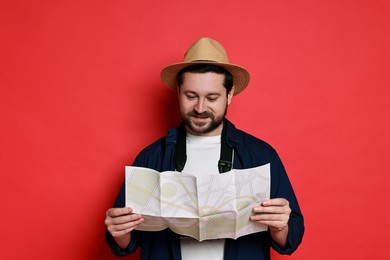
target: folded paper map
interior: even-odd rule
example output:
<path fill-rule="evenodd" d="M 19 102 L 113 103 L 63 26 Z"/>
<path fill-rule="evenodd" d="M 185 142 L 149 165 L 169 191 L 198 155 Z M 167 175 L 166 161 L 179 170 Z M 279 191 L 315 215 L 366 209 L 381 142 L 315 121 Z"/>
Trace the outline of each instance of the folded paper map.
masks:
<path fill-rule="evenodd" d="M 267 230 L 267 226 L 256 223 L 250 220 L 250 216 L 254 214 L 252 209 L 270 197 L 270 164 L 248 169 L 235 169 L 219 175 L 206 175 L 198 177 L 189 174 L 172 171 L 159 172 L 148 168 L 126 166 L 126 207 L 133 207 L 133 212 L 141 214 L 145 220 L 137 229 L 147 231 L 157 231 L 169 228 L 176 233 L 194 238 L 200 241 L 210 239 L 231 238 L 235 239 L 248 234 Z"/>

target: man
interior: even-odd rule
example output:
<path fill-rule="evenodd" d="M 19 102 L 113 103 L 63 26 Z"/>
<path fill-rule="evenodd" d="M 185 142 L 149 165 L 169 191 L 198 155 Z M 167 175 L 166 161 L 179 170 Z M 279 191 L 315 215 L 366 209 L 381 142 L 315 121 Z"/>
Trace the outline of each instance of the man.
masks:
<path fill-rule="evenodd" d="M 252 234 L 233 239 L 208 240 L 201 242 L 177 234 L 168 229 L 156 232 L 148 232 L 135 230 L 144 220 L 140 214 L 133 214 L 131 208 L 125 208 L 125 188 L 123 184 L 113 209 L 107 210 L 105 222 L 107 226 L 106 239 L 115 255 L 128 255 L 141 246 L 141 259 L 270 259 L 270 246 L 281 254 L 290 254 L 296 250 L 302 239 L 304 231 L 303 218 L 293 190 L 283 166 L 275 150 L 268 144 L 238 129 L 225 118 L 227 108 L 234 96 L 243 91 L 249 82 L 249 73 L 242 67 L 229 63 L 225 49 L 221 44 L 211 38 L 201 38 L 187 50 L 183 62 L 171 65 L 162 70 L 161 77 L 164 83 L 178 94 L 182 124 L 177 128 L 169 130 L 167 135 L 144 149 L 135 159 L 134 166 L 146 167 L 161 171 L 181 171 L 198 176 L 204 174 L 218 174 L 235 169 L 245 169 L 271 163 L 271 197 L 253 209 L 252 221 L 269 226 L 267 231 Z"/>

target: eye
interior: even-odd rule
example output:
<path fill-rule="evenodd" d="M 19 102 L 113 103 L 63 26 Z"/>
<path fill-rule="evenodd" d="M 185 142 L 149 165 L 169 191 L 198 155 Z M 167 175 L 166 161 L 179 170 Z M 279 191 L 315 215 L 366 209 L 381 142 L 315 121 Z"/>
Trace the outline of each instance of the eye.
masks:
<path fill-rule="evenodd" d="M 194 100 L 196 97 L 196 95 L 191 95 L 187 94 L 186 96 L 188 100 Z"/>
<path fill-rule="evenodd" d="M 207 101 L 213 102 L 217 101 L 218 97 L 219 96 L 210 96 L 206 98 L 209 100 Z"/>

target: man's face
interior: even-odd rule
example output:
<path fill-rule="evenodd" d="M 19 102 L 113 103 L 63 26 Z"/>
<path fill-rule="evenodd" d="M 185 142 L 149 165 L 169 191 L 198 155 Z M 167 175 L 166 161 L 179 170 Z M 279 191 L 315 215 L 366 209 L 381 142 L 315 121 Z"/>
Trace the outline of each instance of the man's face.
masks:
<path fill-rule="evenodd" d="M 200 136 L 211 136 L 220 135 L 223 127 L 222 123 L 227 111 L 227 107 L 230 103 L 232 99 L 234 91 L 234 86 L 227 96 L 226 89 L 223 85 L 224 75 L 211 72 L 205 73 L 194 73 L 186 72 L 184 75 L 184 80 L 178 91 L 178 95 L 179 99 L 181 116 L 186 126 L 188 133 Z"/>

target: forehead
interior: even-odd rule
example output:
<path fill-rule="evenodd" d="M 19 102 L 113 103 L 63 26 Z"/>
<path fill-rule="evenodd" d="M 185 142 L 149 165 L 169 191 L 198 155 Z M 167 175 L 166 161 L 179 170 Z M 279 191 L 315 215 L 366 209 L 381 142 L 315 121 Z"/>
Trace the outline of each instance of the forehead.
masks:
<path fill-rule="evenodd" d="M 224 74 L 219 74 L 212 72 L 202 73 L 198 73 L 186 72 L 183 76 L 183 82 L 181 86 L 181 90 L 186 92 L 191 91 L 189 92 L 204 93 L 225 93 L 226 89 L 223 84 L 224 80 Z"/>

